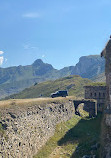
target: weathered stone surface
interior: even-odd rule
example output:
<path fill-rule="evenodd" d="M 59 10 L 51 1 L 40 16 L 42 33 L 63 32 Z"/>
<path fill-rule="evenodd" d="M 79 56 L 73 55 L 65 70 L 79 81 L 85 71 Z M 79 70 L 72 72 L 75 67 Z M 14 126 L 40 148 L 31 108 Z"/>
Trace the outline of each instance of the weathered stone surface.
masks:
<path fill-rule="evenodd" d="M 103 144 L 102 144 L 103 146 L 101 154 L 101 158 L 111 158 L 111 39 L 110 39 L 107 44 L 104 50 L 102 51 L 101 56 L 104 56 L 106 60 L 105 68 L 106 82 L 106 101 L 105 106 L 103 125 L 104 124 L 102 131 L 103 133 L 103 139 L 102 137 L 103 141 L 102 139 Z"/>
<path fill-rule="evenodd" d="M 34 154 L 38 153 L 37 152 L 46 142 L 54 133 L 56 124 L 60 123 L 61 121 L 65 121 L 71 118 L 74 114 L 74 107 L 73 102 L 69 101 L 68 101 L 64 103 L 52 103 L 41 105 L 21 106 L 17 106 L 17 104 L 14 108 L 8 107 L 10 108 L 4 108 L 0 109 L 1 111 L 1 120 L 2 124 L 4 124 L 4 120 L 7 127 L 5 131 L 5 135 L 0 135 L 0 157 L 5 158 L 32 158 Z"/>
<path fill-rule="evenodd" d="M 75 114 L 77 114 L 77 112 L 79 116 L 81 114 L 78 113 L 77 109 L 79 105 L 79 104 L 84 103 L 85 104 L 83 108 L 85 111 L 89 112 L 89 117 L 93 117 L 97 116 L 97 101 L 93 99 L 92 100 L 90 99 L 84 99 L 80 100 L 74 100 L 73 103 L 74 101 L 75 110 Z"/>
<path fill-rule="evenodd" d="M 98 112 L 103 112 L 104 107 L 105 103 L 105 98 L 106 90 L 106 86 L 86 86 L 84 87 L 85 89 L 85 99 L 93 99 L 97 100 L 97 108 Z"/>

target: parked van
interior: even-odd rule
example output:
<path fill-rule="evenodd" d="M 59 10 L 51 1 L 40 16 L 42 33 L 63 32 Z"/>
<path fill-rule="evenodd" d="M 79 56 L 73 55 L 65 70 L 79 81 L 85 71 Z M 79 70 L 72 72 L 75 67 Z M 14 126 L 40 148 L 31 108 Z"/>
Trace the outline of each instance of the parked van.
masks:
<path fill-rule="evenodd" d="M 68 96 L 68 92 L 64 90 L 65 91 L 56 91 L 56 92 L 51 94 L 52 99 L 53 98 L 58 97 L 64 97 Z"/>

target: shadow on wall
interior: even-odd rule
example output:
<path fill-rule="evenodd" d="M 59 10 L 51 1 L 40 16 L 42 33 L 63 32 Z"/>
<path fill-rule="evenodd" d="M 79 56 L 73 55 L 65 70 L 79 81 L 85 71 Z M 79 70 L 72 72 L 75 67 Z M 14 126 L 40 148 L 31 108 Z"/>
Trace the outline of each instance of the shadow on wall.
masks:
<path fill-rule="evenodd" d="M 69 144 L 73 144 L 77 143 L 78 145 L 76 149 L 73 154 L 72 154 L 70 158 L 79 158 L 85 155 L 90 155 L 92 154 L 97 156 L 98 158 L 99 156 L 99 146 L 100 136 L 101 120 L 102 116 L 100 113 L 96 118 L 88 119 L 90 118 L 81 119 L 76 126 L 75 126 L 66 133 L 62 139 L 58 141 L 58 145 L 61 146 L 67 146 Z"/>

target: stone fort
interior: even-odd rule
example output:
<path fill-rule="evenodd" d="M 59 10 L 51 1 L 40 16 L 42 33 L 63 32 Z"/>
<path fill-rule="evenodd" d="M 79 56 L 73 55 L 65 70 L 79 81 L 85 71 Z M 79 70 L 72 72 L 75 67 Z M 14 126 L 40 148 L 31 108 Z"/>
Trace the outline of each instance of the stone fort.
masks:
<path fill-rule="evenodd" d="M 98 112 L 102 112 L 104 108 L 105 100 L 106 90 L 106 86 L 105 85 L 101 85 L 97 84 L 98 85 L 88 85 L 84 87 L 85 89 L 85 99 L 93 99 L 97 100 L 97 110 Z"/>

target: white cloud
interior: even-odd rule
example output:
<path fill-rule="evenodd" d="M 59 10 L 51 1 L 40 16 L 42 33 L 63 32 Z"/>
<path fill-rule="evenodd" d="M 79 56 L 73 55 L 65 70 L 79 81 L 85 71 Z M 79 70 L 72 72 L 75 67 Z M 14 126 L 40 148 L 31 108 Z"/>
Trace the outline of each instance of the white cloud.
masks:
<path fill-rule="evenodd" d="M 0 58 L 0 65 L 2 65 L 4 60 L 4 57 L 2 55 Z"/>
<path fill-rule="evenodd" d="M 4 53 L 3 51 L 0 51 L 0 55 Z"/>
<path fill-rule="evenodd" d="M 46 55 L 42 55 L 42 58 L 46 57 L 44 56 Z"/>
<path fill-rule="evenodd" d="M 32 13 L 28 13 L 21 15 L 25 18 L 39 18 L 40 16 L 40 14 L 35 12 L 35 14 L 33 11 Z"/>
<path fill-rule="evenodd" d="M 32 50 L 36 49 L 37 51 L 39 48 L 40 47 L 33 46 L 30 44 L 24 44 L 23 46 L 24 50 L 30 50 L 28 49 Z"/>

